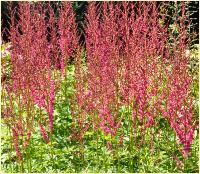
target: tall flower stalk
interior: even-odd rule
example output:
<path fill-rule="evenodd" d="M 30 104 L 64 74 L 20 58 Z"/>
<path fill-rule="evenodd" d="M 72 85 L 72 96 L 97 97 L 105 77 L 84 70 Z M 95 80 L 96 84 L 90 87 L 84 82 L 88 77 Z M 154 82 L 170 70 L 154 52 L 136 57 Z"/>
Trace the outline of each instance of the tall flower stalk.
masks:
<path fill-rule="evenodd" d="M 34 125 L 34 120 L 40 116 L 37 117 L 35 106 L 36 105 L 45 110 L 48 116 L 47 124 L 51 133 L 53 132 L 53 114 L 54 110 L 55 88 L 55 84 L 52 78 L 52 70 L 51 61 L 48 55 L 48 44 L 46 36 L 46 26 L 44 12 L 40 3 L 34 5 L 27 2 L 20 2 L 18 10 L 12 9 L 12 5 L 10 5 L 10 18 L 11 22 L 9 35 L 12 45 L 10 53 L 10 68 L 11 70 L 9 83 L 6 84 L 4 89 L 8 96 L 8 100 L 5 97 L 6 103 L 4 110 L 10 109 L 10 118 L 8 122 L 13 133 L 14 146 L 18 157 L 23 163 L 23 151 L 25 150 L 29 143 Z M 44 133 L 45 128 L 40 130 Z M 18 16 L 18 20 L 16 20 L 16 16 Z M 43 125 L 39 124 L 40 128 Z"/>
<path fill-rule="evenodd" d="M 4 121 L 10 130 L 13 145 L 21 167 L 21 172 L 24 172 L 24 163 L 26 151 L 29 144 L 36 123 L 39 128 L 44 142 L 51 147 L 51 157 L 54 166 L 54 159 L 52 139 L 54 131 L 55 98 L 58 87 L 64 88 L 63 92 L 65 102 L 69 102 L 72 116 L 71 138 L 79 143 L 79 150 L 84 164 L 85 158 L 85 135 L 87 131 L 92 131 L 97 135 L 92 138 L 96 139 L 97 153 L 102 139 L 108 150 L 112 152 L 115 163 L 113 170 L 121 171 L 119 150 L 123 144 L 123 136 L 128 137 L 129 160 L 129 170 L 134 172 L 134 166 L 132 158 L 135 152 L 135 148 L 139 151 L 145 145 L 151 142 L 150 148 L 154 149 L 155 131 L 159 125 L 161 119 L 165 119 L 174 133 L 174 146 L 171 153 L 174 160 L 178 162 L 175 152 L 178 146 L 185 160 L 189 157 L 195 130 L 199 127 L 194 119 L 193 102 L 191 87 L 193 79 L 187 68 L 190 61 L 190 55 L 185 51 L 189 49 L 190 42 L 187 30 L 190 23 L 187 23 L 185 4 L 180 2 L 181 9 L 175 13 L 174 21 L 167 21 L 167 16 L 159 12 L 165 6 L 161 6 L 156 2 L 139 2 L 89 2 L 86 15 L 86 21 L 84 27 L 85 45 L 81 44 L 74 10 L 71 2 L 64 2 L 56 6 L 59 12 L 56 16 L 50 2 L 45 5 L 40 2 L 36 3 L 20 2 L 18 8 L 9 7 L 10 15 L 10 27 L 9 38 L 11 42 L 9 66 L 10 71 L 7 75 L 3 66 L 3 83 L 2 97 Z M 75 64 L 74 81 L 72 85 L 74 92 L 72 97 L 68 97 L 68 67 L 69 63 Z M 146 139 L 151 135 L 151 140 Z M 173 26 L 169 23 L 173 22 Z"/>

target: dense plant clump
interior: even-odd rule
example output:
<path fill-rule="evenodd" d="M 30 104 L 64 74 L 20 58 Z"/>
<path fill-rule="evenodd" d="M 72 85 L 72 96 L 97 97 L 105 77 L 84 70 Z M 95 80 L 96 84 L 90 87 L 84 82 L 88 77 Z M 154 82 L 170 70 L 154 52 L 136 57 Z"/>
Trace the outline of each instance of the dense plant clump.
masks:
<path fill-rule="evenodd" d="M 165 15 L 159 10 L 165 8 L 166 4 L 158 6 L 155 2 L 89 2 L 84 27 L 85 45 L 81 43 L 75 14 L 70 2 L 64 2 L 57 6 L 58 16 L 50 4 L 19 2 L 18 10 L 10 5 L 10 30 L 9 34 L 10 44 L 9 52 L 2 56 L 2 121 L 8 131 L 10 151 L 16 150 L 16 157 L 13 161 L 11 152 L 6 163 L 11 165 L 11 172 L 22 171 L 29 171 L 78 172 L 82 171 L 119 172 L 198 172 L 196 144 L 192 141 L 197 139 L 198 123 L 198 107 L 196 103 L 198 95 L 193 91 L 198 91 L 198 83 L 194 78 L 199 75 L 194 73 L 194 67 L 190 68 L 192 53 L 190 46 L 191 41 L 188 32 L 189 25 L 184 2 L 180 3 L 178 12 L 172 28 Z M 45 144 L 44 150 L 48 149 L 50 164 L 49 169 L 43 166 L 38 169 L 32 165 L 32 159 L 36 160 L 39 156 L 41 162 L 46 157 L 42 154 L 37 154 L 37 148 L 41 148 L 41 143 Z M 161 163 L 160 158 L 164 153 L 170 164 Z M 157 168 L 153 166 L 158 162 L 160 166 Z M 65 161 L 69 163 L 65 166 L 61 165 Z M 39 130 L 40 136 L 36 136 Z M 44 139 L 41 142 L 40 135 Z M 17 160 L 17 164 L 12 165 Z M 195 169 L 190 167 L 195 165 Z M 35 150 L 35 154 L 31 155 Z"/>

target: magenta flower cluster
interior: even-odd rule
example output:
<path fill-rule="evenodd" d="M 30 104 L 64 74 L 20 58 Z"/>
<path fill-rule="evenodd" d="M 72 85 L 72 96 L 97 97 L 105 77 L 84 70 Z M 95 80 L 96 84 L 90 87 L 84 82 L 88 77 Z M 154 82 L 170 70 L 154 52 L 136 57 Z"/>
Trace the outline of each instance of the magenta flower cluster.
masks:
<path fill-rule="evenodd" d="M 67 77 L 67 66 L 70 59 L 74 57 L 76 88 L 75 96 L 72 100 L 73 119 L 80 129 L 79 134 L 75 131 L 77 138 L 83 142 L 84 134 L 93 124 L 94 131 L 100 130 L 106 135 L 110 135 L 112 139 L 116 137 L 124 119 L 129 116 L 131 135 L 137 130 L 144 135 L 146 129 L 157 125 L 161 114 L 166 119 L 182 145 L 181 151 L 184 157 L 188 157 L 192 143 L 194 133 L 198 125 L 193 119 L 192 98 L 190 87 L 192 80 L 187 67 L 190 57 L 185 53 L 189 46 L 184 2 L 182 4 L 181 14 L 175 24 L 178 31 L 178 37 L 170 31 L 165 15 L 159 12 L 159 8 L 155 2 L 103 2 L 97 6 L 96 2 L 89 2 L 86 16 L 85 33 L 85 48 L 79 42 L 75 13 L 70 2 L 63 2 L 59 10 L 59 17 L 57 18 L 49 4 L 45 10 L 41 3 L 31 4 L 27 2 L 19 2 L 19 11 L 11 8 L 11 26 L 10 30 L 11 50 L 11 82 L 5 86 L 9 94 L 12 113 L 16 112 L 12 104 L 12 99 L 16 98 L 19 106 L 22 111 L 17 113 L 12 125 L 13 140 L 17 155 L 22 160 L 22 153 L 19 147 L 19 132 L 27 135 L 26 147 L 31 136 L 33 122 L 36 118 L 43 138 L 46 143 L 51 141 L 49 134 L 53 133 L 54 111 L 55 97 L 60 81 L 55 78 L 55 70 L 60 70 L 60 77 Z M 19 120 L 23 120 L 23 110 L 29 114 L 21 124 L 21 131 L 17 128 Z M 120 109 L 125 107 L 129 114 L 120 114 Z M 82 60 L 83 49 L 86 53 L 86 60 Z M 35 112 L 36 104 L 39 108 L 39 117 Z M 112 149 L 112 142 L 108 141 L 108 149 Z M 123 135 L 120 135 L 120 144 L 123 144 Z M 20 20 L 14 19 L 17 14 Z M 90 115 L 92 121 L 87 121 Z M 49 12 L 48 18 L 44 15 Z M 45 111 L 48 118 L 43 115 Z"/>

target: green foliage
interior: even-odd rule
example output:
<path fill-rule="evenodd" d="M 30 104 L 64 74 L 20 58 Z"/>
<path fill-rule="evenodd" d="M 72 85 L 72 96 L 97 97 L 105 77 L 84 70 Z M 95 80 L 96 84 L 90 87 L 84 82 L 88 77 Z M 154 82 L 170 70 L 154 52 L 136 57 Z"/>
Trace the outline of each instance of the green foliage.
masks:
<path fill-rule="evenodd" d="M 95 133 L 93 129 L 89 129 L 84 136 L 84 147 L 81 151 L 79 141 L 73 139 L 71 135 L 73 125 L 74 126 L 71 109 L 70 97 L 74 96 L 74 65 L 68 66 L 67 80 L 62 82 L 59 92 L 57 94 L 54 115 L 54 131 L 51 137 L 51 143 L 46 144 L 42 138 L 37 124 L 27 150 L 24 153 L 24 172 L 64 172 L 68 173 L 79 172 L 131 172 L 137 173 L 144 172 L 152 173 L 159 172 L 198 172 L 198 131 L 195 136 L 191 151 L 191 155 L 185 162 L 178 149 L 181 149 L 174 142 L 175 136 L 167 121 L 161 116 L 157 127 L 153 127 L 143 131 L 145 142 L 141 142 L 142 138 L 139 132 L 135 132 L 133 144 L 130 144 L 128 117 L 130 108 L 122 107 L 118 113 L 125 115 L 122 125 L 115 139 L 110 136 L 106 135 L 100 130 Z M 3 123 L 2 125 L 2 155 L 1 153 L 2 170 L 6 172 L 20 172 L 20 170 L 13 144 L 11 147 L 11 142 L 9 130 Z M 175 154 L 185 165 L 185 167 L 178 166 L 172 155 Z M 112 151 L 107 148 L 107 142 L 112 142 Z M 123 133 L 123 143 L 120 145 L 120 137 Z"/>

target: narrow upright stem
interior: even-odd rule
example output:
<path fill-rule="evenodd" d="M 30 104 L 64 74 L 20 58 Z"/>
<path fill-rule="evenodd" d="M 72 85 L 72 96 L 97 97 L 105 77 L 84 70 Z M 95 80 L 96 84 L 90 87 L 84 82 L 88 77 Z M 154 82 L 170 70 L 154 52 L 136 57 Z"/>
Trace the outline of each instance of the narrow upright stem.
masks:
<path fill-rule="evenodd" d="M 12 143 L 11 136 L 12 138 L 10 127 L 8 127 L 9 134 L 10 138 L 10 145 L 11 149 L 9 151 L 9 158 L 11 161 L 12 154 L 11 156 L 12 152 Z M 10 163 L 11 167 L 11 173 L 13 173 L 13 167 L 12 163 Z"/>
<path fill-rule="evenodd" d="M 128 107 L 129 119 L 130 134 L 129 136 L 130 142 L 129 147 L 130 151 L 129 160 L 129 164 L 130 170 L 132 170 L 132 162 L 131 158 L 132 154 L 133 138 L 133 134 L 132 136 L 133 130 L 133 125 L 130 112 L 130 107 Z M 129 171 L 131 172 L 133 171 Z"/>
<path fill-rule="evenodd" d="M 83 165 L 84 167 L 84 142 L 82 138 L 80 144 L 81 142 L 80 152 L 81 150 L 81 156 Z"/>
<path fill-rule="evenodd" d="M 117 164 L 117 173 L 120 173 L 120 165 L 119 152 L 118 153 L 119 148 L 119 144 L 116 144 L 116 150 Z"/>
<path fill-rule="evenodd" d="M 53 156 L 54 157 L 53 147 L 52 140 L 52 133 L 50 133 L 50 148 L 51 160 L 53 164 L 52 169 L 53 170 L 55 165 L 54 160 Z"/>
<path fill-rule="evenodd" d="M 106 162 L 107 160 L 105 150 L 103 156 L 104 154 L 104 160 L 105 172 L 107 172 L 107 163 Z M 106 142 L 104 138 L 103 142 L 103 146 L 106 147 L 106 143 L 104 142 Z"/>
<path fill-rule="evenodd" d="M 99 134 L 99 130 L 98 128 L 97 133 L 96 143 L 96 147 L 97 159 L 97 163 L 99 163 L 98 149 L 98 144 Z"/>

